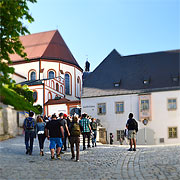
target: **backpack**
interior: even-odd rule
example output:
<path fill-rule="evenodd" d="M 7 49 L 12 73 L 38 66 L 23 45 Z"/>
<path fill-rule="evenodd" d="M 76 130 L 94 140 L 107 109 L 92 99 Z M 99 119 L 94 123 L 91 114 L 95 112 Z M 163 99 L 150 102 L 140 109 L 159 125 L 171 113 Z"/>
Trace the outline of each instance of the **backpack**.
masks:
<path fill-rule="evenodd" d="M 72 126 L 71 131 L 71 135 L 74 136 L 80 136 L 81 133 L 80 126 L 78 123 L 74 123 Z"/>
<path fill-rule="evenodd" d="M 138 124 L 134 118 L 133 120 L 132 123 L 133 121 L 133 126 L 137 133 L 138 131 Z"/>
<path fill-rule="evenodd" d="M 26 130 L 27 129 L 31 130 L 29 129 L 34 129 L 35 125 L 35 122 L 33 118 L 26 118 L 25 123 Z"/>

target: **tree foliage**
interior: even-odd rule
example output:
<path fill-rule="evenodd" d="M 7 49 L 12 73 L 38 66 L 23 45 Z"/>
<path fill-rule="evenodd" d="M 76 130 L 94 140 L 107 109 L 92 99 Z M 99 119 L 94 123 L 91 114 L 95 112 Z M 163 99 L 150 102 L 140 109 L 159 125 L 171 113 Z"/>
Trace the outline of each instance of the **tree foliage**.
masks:
<path fill-rule="evenodd" d="M 9 76 L 9 74 L 11 74 L 14 72 L 14 68 L 8 66 L 8 64 L 11 64 L 12 62 L 9 56 L 9 54 L 17 54 L 25 59 L 27 59 L 27 55 L 24 51 L 24 48 L 22 44 L 19 39 L 19 36 L 23 35 L 28 34 L 30 33 L 27 28 L 23 23 L 24 22 L 21 21 L 26 20 L 30 23 L 34 21 L 33 17 L 29 14 L 29 9 L 27 3 L 29 2 L 34 3 L 38 1 L 36 0 L 0 0 L 0 45 L 1 43 L 0 52 L 0 85 L 5 84 L 10 84 L 12 81 Z"/>
<path fill-rule="evenodd" d="M 16 84 L 12 84 L 10 88 L 12 89 L 17 93 L 22 96 L 27 100 L 28 100 L 29 103 L 33 104 L 34 102 L 33 95 L 33 91 L 29 89 L 27 85 L 25 85 L 21 86 L 20 84 L 14 85 Z"/>

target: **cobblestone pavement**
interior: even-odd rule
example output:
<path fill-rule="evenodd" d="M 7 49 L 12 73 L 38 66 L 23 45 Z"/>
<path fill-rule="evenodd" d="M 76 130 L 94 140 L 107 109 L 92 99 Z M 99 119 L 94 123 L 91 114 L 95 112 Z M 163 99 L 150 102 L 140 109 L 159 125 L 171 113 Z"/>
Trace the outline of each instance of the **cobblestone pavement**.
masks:
<path fill-rule="evenodd" d="M 39 154 L 39 149 L 37 139 L 35 141 L 34 151 L 32 156 L 25 154 L 24 137 L 20 136 L 19 137 L 0 142 L 0 179 L 18 179 L 16 180 L 27 179 L 29 180 L 34 179 L 82 179 L 100 179 L 104 180 L 109 179 L 160 179 L 164 180 L 167 179 L 176 180 L 180 180 L 180 145 L 166 146 L 138 146 L 137 151 L 135 152 L 127 152 L 128 146 L 121 146 L 99 145 L 95 148 L 91 148 L 87 150 L 83 151 L 81 146 L 80 158 L 80 162 L 71 161 L 70 149 L 63 155 L 61 160 L 57 160 L 51 161 L 48 146 L 49 142 L 46 139 L 45 148 L 45 156 L 41 157 Z"/>

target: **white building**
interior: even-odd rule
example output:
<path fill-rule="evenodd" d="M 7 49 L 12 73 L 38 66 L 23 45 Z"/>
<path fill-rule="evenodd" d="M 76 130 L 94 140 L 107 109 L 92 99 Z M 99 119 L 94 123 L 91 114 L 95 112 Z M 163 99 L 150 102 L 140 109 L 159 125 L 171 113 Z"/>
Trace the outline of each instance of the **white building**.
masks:
<path fill-rule="evenodd" d="M 122 56 L 114 49 L 94 71 L 87 76 L 83 83 L 83 93 L 81 101 L 82 111 L 100 120 L 101 124 L 106 128 L 107 134 L 107 139 L 109 142 L 109 134 L 114 133 L 114 142 L 119 144 L 119 139 L 124 136 L 124 131 L 130 111 L 134 114 L 134 118 L 138 121 L 139 129 L 137 137 L 137 144 L 167 144 L 180 143 L 180 72 L 180 51 L 177 50 L 173 51 L 160 52 L 127 56 Z M 147 120 L 147 125 L 144 125 L 145 120 Z"/>
<path fill-rule="evenodd" d="M 43 109 L 45 115 L 62 112 L 70 114 L 72 108 L 80 106 L 80 102 L 82 86 L 82 74 L 83 70 L 78 64 L 61 36 L 57 30 L 53 30 L 55 31 L 51 31 L 22 36 L 21 35 L 20 39 L 25 48 L 29 62 L 16 54 L 11 55 L 10 57 L 13 63 L 11 66 L 15 67 L 15 72 L 12 77 L 17 83 L 23 84 L 27 84 L 32 91 L 34 91 L 35 105 L 39 104 L 42 105 Z"/>

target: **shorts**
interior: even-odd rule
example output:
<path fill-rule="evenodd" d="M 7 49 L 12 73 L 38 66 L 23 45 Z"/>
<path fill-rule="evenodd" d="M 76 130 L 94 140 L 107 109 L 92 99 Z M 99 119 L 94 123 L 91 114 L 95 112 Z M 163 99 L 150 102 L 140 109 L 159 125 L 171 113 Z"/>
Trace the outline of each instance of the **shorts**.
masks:
<path fill-rule="evenodd" d="M 62 142 L 62 138 L 50 138 L 50 147 L 49 145 L 50 150 L 52 149 L 56 149 L 54 148 L 58 147 L 56 148 L 61 147 L 62 149 L 63 143 Z M 57 146 L 56 147 L 56 145 L 57 145 Z"/>
<path fill-rule="evenodd" d="M 128 133 L 128 139 L 136 139 L 136 130 L 129 130 Z"/>

